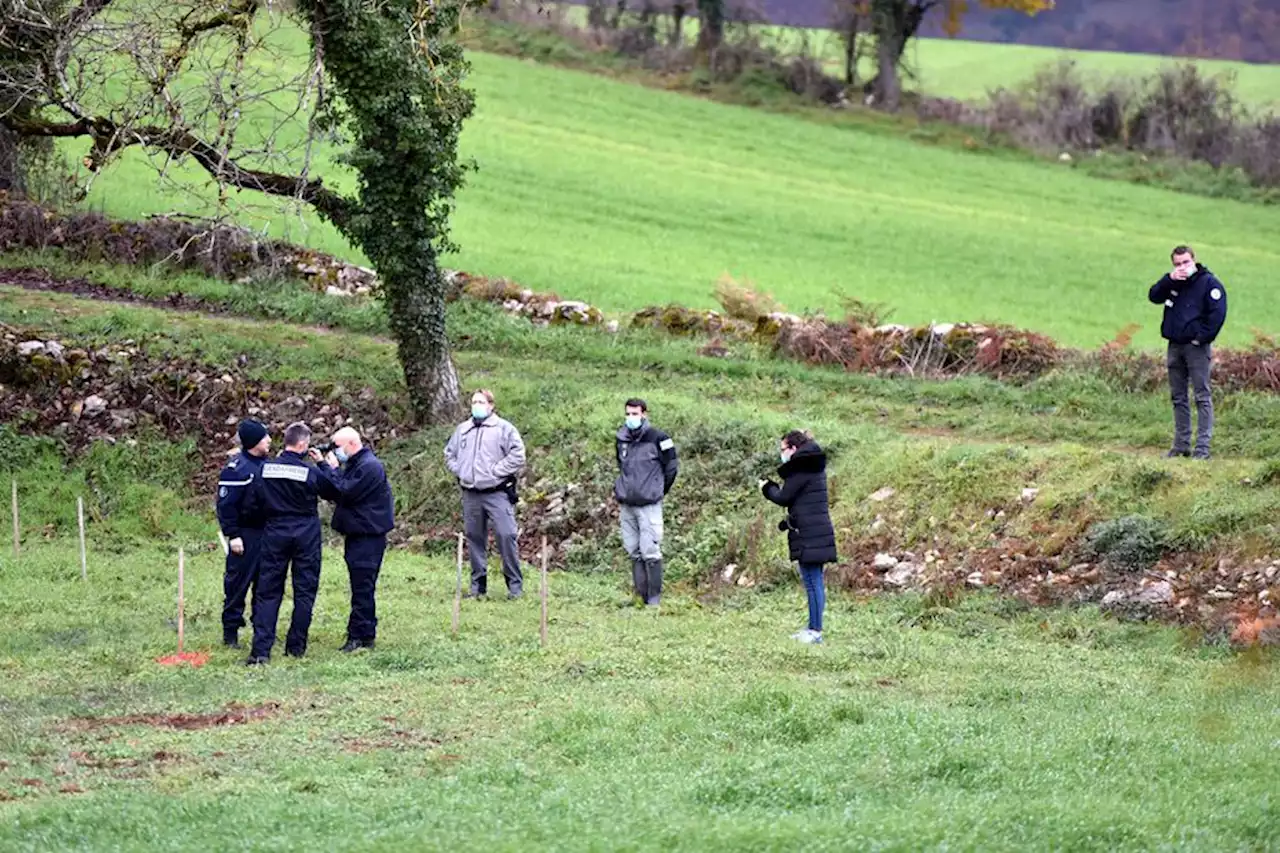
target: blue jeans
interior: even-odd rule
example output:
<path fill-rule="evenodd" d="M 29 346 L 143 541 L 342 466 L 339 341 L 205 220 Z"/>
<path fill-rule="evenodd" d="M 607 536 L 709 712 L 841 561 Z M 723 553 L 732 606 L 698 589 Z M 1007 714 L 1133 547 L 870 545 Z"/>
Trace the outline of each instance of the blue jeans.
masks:
<path fill-rule="evenodd" d="M 823 564 L 806 564 L 800 563 L 799 568 L 805 587 L 809 613 L 808 630 L 822 632 L 822 626 L 823 612 L 825 608 L 825 592 L 823 578 Z"/>

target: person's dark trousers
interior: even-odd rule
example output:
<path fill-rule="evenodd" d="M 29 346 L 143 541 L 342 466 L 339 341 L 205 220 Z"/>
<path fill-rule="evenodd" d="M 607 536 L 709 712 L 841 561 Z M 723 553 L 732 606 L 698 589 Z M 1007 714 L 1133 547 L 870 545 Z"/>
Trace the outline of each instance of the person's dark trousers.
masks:
<path fill-rule="evenodd" d="M 224 602 L 222 621 L 225 640 L 235 639 L 239 629 L 247 625 L 244 616 L 246 600 L 251 588 L 256 587 L 263 540 L 263 531 L 255 529 L 241 529 L 240 534 L 244 549 L 241 555 L 228 552 L 225 560 L 224 583 Z"/>
<path fill-rule="evenodd" d="M 492 525 L 507 587 L 510 594 L 521 595 L 523 580 L 518 553 L 518 527 L 513 506 L 504 491 L 482 492 L 463 490 L 462 497 L 464 528 L 472 570 L 470 591 L 474 596 L 487 594 L 487 553 L 489 526 Z"/>
<path fill-rule="evenodd" d="M 375 598 L 376 586 L 386 546 L 386 535 L 347 535 L 345 542 L 344 556 L 348 568 L 351 591 L 351 608 L 347 631 L 347 639 L 370 642 L 375 640 L 377 623 Z"/>
<path fill-rule="evenodd" d="M 251 655 L 255 658 L 268 658 L 275 643 L 278 617 L 283 597 L 286 571 L 291 570 L 294 603 L 290 626 L 286 637 L 285 654 L 299 656 L 305 654 L 321 567 L 321 525 L 317 518 L 282 530 L 268 530 L 265 536 L 253 602 L 254 641 Z"/>
<path fill-rule="evenodd" d="M 825 606 L 825 594 L 822 564 L 800 564 L 799 568 L 804 584 L 808 604 L 809 616 L 808 629 L 817 632 L 821 632 L 823 628 L 822 623 Z"/>
<path fill-rule="evenodd" d="M 1188 388 L 1190 384 L 1196 405 L 1197 417 L 1194 456 L 1209 456 L 1214 422 L 1214 415 L 1210 381 L 1212 353 L 1210 344 L 1198 345 L 1169 343 L 1167 353 L 1167 362 L 1175 429 L 1173 453 L 1192 453 L 1191 415 Z"/>

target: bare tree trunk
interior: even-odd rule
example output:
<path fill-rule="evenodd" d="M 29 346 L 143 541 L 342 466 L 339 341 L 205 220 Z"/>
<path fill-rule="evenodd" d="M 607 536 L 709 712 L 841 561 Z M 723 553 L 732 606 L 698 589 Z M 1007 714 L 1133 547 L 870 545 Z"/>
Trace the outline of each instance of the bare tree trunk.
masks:
<path fill-rule="evenodd" d="M 25 184 L 19 149 L 19 137 L 4 127 L 0 126 L 0 191 L 5 191 L 15 196 L 25 196 Z"/>
<path fill-rule="evenodd" d="M 607 20 L 605 9 L 604 0 L 588 0 L 587 5 L 587 18 L 588 28 L 595 30 L 604 29 Z"/>
<path fill-rule="evenodd" d="M 700 22 L 697 44 L 698 52 L 705 55 L 710 63 L 711 54 L 723 43 L 724 23 L 724 9 L 723 0 L 697 0 Z"/>
<path fill-rule="evenodd" d="M 927 13 L 937 5 L 937 0 L 873 0 L 871 11 L 871 27 L 876 39 L 877 49 L 877 76 L 864 88 L 875 96 L 875 106 L 894 112 L 900 107 L 902 92 L 900 69 L 906 46 L 916 35 Z"/>
<path fill-rule="evenodd" d="M 858 54 L 857 47 L 857 42 L 859 31 L 858 21 L 856 17 L 852 17 L 842 35 L 844 46 L 845 78 L 846 85 L 851 87 L 856 83 Z"/>
<path fill-rule="evenodd" d="M 680 47 L 683 43 L 683 25 L 687 12 L 686 5 L 683 3 L 678 2 L 673 4 L 671 13 L 672 17 L 673 27 L 670 36 L 669 43 L 671 47 Z"/>
<path fill-rule="evenodd" d="M 876 107 L 895 113 L 901 105 L 901 83 L 898 70 L 898 63 L 901 53 L 893 38 L 882 35 L 877 38 L 877 75 L 872 84 Z"/>

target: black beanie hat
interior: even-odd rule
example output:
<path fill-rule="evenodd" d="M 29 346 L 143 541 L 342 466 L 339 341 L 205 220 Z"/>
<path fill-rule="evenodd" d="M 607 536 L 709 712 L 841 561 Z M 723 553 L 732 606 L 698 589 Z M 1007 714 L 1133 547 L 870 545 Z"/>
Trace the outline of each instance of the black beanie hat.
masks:
<path fill-rule="evenodd" d="M 247 451 L 262 441 L 268 434 L 267 428 L 257 420 L 247 419 L 240 422 L 237 432 L 243 449 Z"/>

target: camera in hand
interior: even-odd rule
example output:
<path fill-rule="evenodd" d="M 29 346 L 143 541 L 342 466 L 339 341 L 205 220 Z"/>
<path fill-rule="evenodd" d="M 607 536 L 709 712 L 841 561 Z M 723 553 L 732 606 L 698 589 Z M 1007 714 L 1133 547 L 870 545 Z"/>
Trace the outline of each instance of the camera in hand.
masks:
<path fill-rule="evenodd" d="M 335 446 L 331 441 L 326 443 L 317 445 L 313 445 L 311 446 L 323 455 L 327 455 L 334 450 Z"/>

